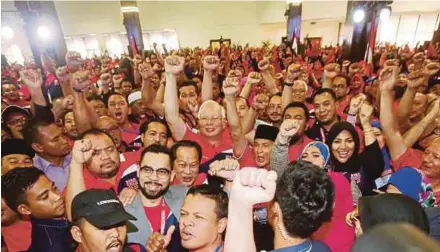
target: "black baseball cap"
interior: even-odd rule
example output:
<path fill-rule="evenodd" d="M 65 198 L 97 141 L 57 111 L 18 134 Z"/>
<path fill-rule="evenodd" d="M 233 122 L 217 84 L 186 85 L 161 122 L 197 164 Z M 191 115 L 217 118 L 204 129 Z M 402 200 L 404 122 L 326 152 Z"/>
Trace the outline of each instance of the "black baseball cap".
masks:
<path fill-rule="evenodd" d="M 19 113 L 23 114 L 28 117 L 30 117 L 30 116 L 29 112 L 25 109 L 21 107 L 14 105 L 10 105 L 5 108 L 1 115 L 3 123 L 8 118 L 10 114 L 15 113 Z"/>
<path fill-rule="evenodd" d="M 24 140 L 20 139 L 5 139 L 1 144 L 1 157 L 8 156 L 6 155 L 19 154 L 26 155 L 32 158 L 35 156 L 35 152 Z"/>
<path fill-rule="evenodd" d="M 81 218 L 84 218 L 94 226 L 100 229 L 104 229 L 129 220 L 136 220 L 136 218 L 130 214 L 126 212 L 122 204 L 113 190 L 91 189 L 80 193 L 73 199 L 72 206 L 72 220 L 75 221 Z"/>

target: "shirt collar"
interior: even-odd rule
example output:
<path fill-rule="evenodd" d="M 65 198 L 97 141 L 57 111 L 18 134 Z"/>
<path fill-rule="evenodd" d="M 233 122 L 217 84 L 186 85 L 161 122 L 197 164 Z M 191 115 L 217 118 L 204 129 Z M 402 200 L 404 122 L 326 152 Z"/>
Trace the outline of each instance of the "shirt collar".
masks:
<path fill-rule="evenodd" d="M 49 227 L 62 229 L 70 227 L 70 224 L 67 219 L 40 219 L 31 217 L 31 221 L 32 225 Z"/>
<path fill-rule="evenodd" d="M 289 251 L 302 252 L 307 252 L 312 251 L 312 245 L 313 245 L 311 240 L 310 239 L 306 239 L 303 243 L 288 247 L 277 249 L 272 251 L 275 252 L 285 252 Z"/>
<path fill-rule="evenodd" d="M 50 166 L 53 166 L 58 167 L 60 166 L 56 166 L 45 159 L 37 154 L 35 154 L 34 161 L 34 163 L 38 163 L 37 162 L 40 164 L 43 171 L 46 172 Z M 65 168 L 70 165 L 71 158 L 71 154 L 68 154 L 68 155 L 64 157 L 63 163 L 61 167 L 61 168 Z"/>

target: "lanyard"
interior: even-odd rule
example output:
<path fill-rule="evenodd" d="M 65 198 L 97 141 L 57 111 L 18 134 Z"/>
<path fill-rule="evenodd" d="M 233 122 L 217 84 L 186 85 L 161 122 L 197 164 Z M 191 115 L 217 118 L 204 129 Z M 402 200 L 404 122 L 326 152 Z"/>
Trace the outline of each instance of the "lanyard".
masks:
<path fill-rule="evenodd" d="M 165 225 L 166 220 L 165 211 L 165 201 L 163 197 L 161 205 L 161 218 L 160 233 L 164 235 L 166 234 Z"/>

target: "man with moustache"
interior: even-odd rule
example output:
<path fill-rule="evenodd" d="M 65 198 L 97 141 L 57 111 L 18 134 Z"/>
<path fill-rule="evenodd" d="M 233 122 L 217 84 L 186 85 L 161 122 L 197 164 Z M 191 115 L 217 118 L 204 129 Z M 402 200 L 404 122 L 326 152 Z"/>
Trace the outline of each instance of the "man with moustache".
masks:
<path fill-rule="evenodd" d="M 178 221 L 180 217 L 180 211 L 188 189 L 186 186 L 178 185 L 169 186 L 174 177 L 174 173 L 172 167 L 171 153 L 168 149 L 160 145 L 154 144 L 144 149 L 142 153 L 137 175 L 139 186 L 139 191 L 132 203 L 125 206 L 126 211 L 137 219 L 131 222 L 138 230 L 128 234 L 128 242 L 146 245 L 149 238 L 155 231 L 163 234 L 171 232 L 178 226 Z M 176 251 L 182 251 L 179 232 L 176 232 L 169 236 L 171 241 L 168 250 L 169 252 Z"/>
<path fill-rule="evenodd" d="M 126 244 L 128 220 L 134 220 L 135 218 L 124 210 L 122 203 L 118 199 L 114 191 L 110 190 L 93 189 L 82 192 L 75 197 L 72 204 L 72 222 L 71 233 L 73 238 L 78 244 L 76 252 L 118 252 L 145 251 L 144 246 L 137 244 Z"/>
<path fill-rule="evenodd" d="M 281 119 L 282 119 L 281 115 L 282 109 L 281 103 L 282 99 L 281 93 L 277 93 L 270 98 L 269 103 L 267 108 L 267 112 L 269 119 L 273 126 L 279 127 L 279 126 L 281 123 Z"/>

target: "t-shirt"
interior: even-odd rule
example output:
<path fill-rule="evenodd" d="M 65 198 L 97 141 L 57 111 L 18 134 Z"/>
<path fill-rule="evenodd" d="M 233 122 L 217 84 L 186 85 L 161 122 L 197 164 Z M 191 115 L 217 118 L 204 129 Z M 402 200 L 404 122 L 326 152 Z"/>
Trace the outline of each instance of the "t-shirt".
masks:
<path fill-rule="evenodd" d="M 303 136 L 303 138 L 294 144 L 290 146 L 289 147 L 289 162 L 298 160 L 298 159 L 306 146 L 311 142 L 313 142 L 313 140 L 306 136 Z"/>
<path fill-rule="evenodd" d="M 32 226 L 30 220 L 19 220 L 10 226 L 2 226 L 1 233 L 3 237 L 7 247 L 8 247 L 9 251 L 24 251 L 28 249 L 31 243 L 31 228 Z"/>
<path fill-rule="evenodd" d="M 407 166 L 412 167 L 418 169 L 420 169 L 422 162 L 422 158 L 423 152 L 419 150 L 409 148 L 399 157 L 395 160 L 392 161 L 392 167 L 394 171 L 396 171 L 403 167 Z"/>
<path fill-rule="evenodd" d="M 202 157 L 201 164 L 202 164 L 211 160 L 216 154 L 228 152 L 232 153 L 232 149 L 233 145 L 232 140 L 230 136 L 230 132 L 228 128 L 225 128 L 222 133 L 222 141 L 219 146 L 214 146 L 209 143 L 204 137 L 199 134 L 196 134 L 189 130 L 186 130 L 186 132 L 183 138 L 183 140 L 188 140 L 196 142 L 201 146 L 202 152 Z"/>
<path fill-rule="evenodd" d="M 130 146 L 134 144 L 132 142 L 136 141 L 140 134 L 139 131 L 139 124 L 134 123 L 130 123 L 131 126 L 128 128 L 123 128 L 121 127 L 120 129 L 122 137 L 122 140 Z"/>
<path fill-rule="evenodd" d="M 163 216 L 164 216 L 163 225 L 163 229 L 165 229 L 165 224 L 166 220 L 170 214 L 172 212 L 171 211 L 164 200 L 163 201 L 163 202 L 157 206 L 153 207 L 145 207 L 144 205 L 144 210 L 148 220 L 149 220 L 150 226 L 152 228 L 153 232 L 161 232 L 162 211 L 164 213 Z M 162 230 L 162 232 L 166 232 L 166 230 Z"/>

